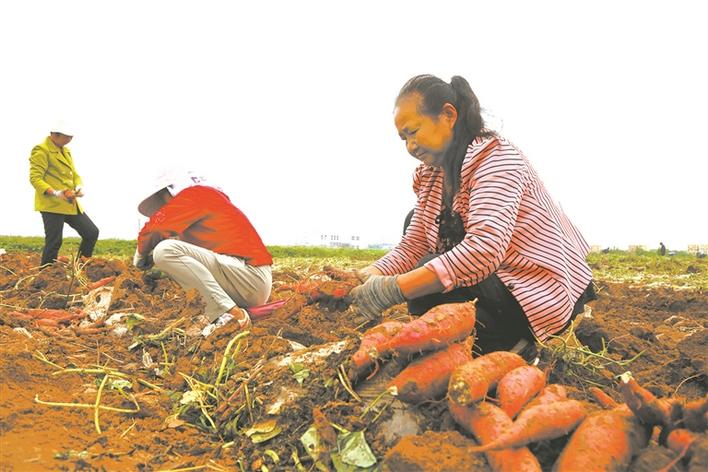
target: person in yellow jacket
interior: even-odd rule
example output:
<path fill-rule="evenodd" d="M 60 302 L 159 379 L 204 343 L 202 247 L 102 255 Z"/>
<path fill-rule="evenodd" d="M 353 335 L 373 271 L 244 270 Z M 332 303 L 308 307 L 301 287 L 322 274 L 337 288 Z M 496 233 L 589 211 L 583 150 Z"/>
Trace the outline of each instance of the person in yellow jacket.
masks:
<path fill-rule="evenodd" d="M 41 212 L 45 234 L 45 242 L 42 254 L 41 265 L 48 264 L 56 260 L 62 244 L 64 222 L 76 230 L 82 239 L 79 249 L 79 255 L 85 258 L 91 257 L 100 231 L 81 207 L 78 198 L 83 197 L 81 176 L 76 172 L 70 150 L 66 146 L 73 138 L 71 130 L 61 123 L 53 127 L 48 137 L 41 143 L 33 148 L 30 157 L 30 182 L 35 189 L 35 210 Z"/>

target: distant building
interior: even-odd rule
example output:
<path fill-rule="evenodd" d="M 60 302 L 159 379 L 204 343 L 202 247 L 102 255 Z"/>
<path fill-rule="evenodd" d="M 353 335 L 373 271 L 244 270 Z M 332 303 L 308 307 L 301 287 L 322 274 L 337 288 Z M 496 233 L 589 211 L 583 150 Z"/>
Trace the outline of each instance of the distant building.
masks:
<path fill-rule="evenodd" d="M 319 234 L 319 242 L 313 245 L 328 247 L 339 247 L 360 248 L 364 247 L 360 235 L 339 234 L 335 233 Z"/>
<path fill-rule="evenodd" d="M 687 250 L 688 253 L 692 255 L 704 254 L 708 254 L 708 244 L 689 244 Z"/>

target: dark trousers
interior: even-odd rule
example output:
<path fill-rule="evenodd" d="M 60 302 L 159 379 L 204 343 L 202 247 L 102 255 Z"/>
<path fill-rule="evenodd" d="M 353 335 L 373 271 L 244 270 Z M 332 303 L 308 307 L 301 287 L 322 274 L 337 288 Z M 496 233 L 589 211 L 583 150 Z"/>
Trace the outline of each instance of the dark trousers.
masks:
<path fill-rule="evenodd" d="M 74 229 L 82 239 L 79 249 L 79 255 L 87 257 L 91 257 L 99 234 L 99 230 L 88 216 L 84 213 L 80 213 L 76 215 L 67 215 L 48 212 L 41 212 L 44 225 L 45 235 L 45 243 L 42 254 L 41 266 L 55 261 L 57 257 L 62 244 L 63 236 L 63 227 L 65 223 Z"/>
<path fill-rule="evenodd" d="M 481 354 L 496 351 L 511 349 L 520 339 L 525 338 L 534 343 L 535 338 L 532 332 L 527 318 L 518 302 L 503 282 L 493 273 L 481 282 L 473 286 L 456 288 L 446 293 L 436 293 L 413 299 L 408 302 L 408 311 L 414 315 L 422 315 L 434 306 L 446 303 L 457 303 L 477 299 L 476 307 L 477 311 L 476 332 L 474 351 Z M 583 312 L 585 303 L 597 298 L 595 294 L 592 281 L 576 302 L 570 320 L 559 332 L 565 330 L 579 313 Z M 438 254 L 429 254 L 420 260 L 417 267 L 421 267 L 429 261 L 438 256 Z M 413 211 L 407 215 L 404 225 L 404 234 L 411 219 Z"/>

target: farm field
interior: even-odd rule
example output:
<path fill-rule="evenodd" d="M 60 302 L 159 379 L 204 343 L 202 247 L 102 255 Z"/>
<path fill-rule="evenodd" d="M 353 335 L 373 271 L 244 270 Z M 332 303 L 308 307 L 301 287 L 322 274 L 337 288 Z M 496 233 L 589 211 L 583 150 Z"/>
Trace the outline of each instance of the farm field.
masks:
<path fill-rule="evenodd" d="M 380 321 L 363 324 L 347 308 L 346 299 L 313 297 L 310 286 L 340 280 L 342 269 L 361 268 L 384 252 L 281 247 L 271 248 L 275 259 L 272 301 L 285 300 L 285 304 L 254 324 L 250 332 L 238 334 L 228 324 L 203 341 L 187 338 L 183 330 L 201 311 L 201 299 L 156 272 L 142 272 L 128 265 L 134 246 L 130 241 L 100 241 L 96 257 L 86 263 L 59 263 L 39 272 L 40 238 L 0 238 L 0 296 L 0 470 L 140 470 L 144 471 L 213 470 L 273 471 L 278 470 L 370 470 L 419 471 L 491 470 L 483 453 L 471 452 L 476 440 L 455 423 L 444 399 L 408 404 L 388 393 L 385 385 L 412 360 L 403 355 L 380 363 L 370 378 L 352 378 L 350 357 L 358 350 L 362 333 Z M 590 412 L 601 409 L 591 391 L 596 386 L 621 403 L 619 375 L 629 370 L 638 383 L 659 398 L 697 400 L 707 396 L 708 260 L 681 253 L 673 257 L 613 251 L 589 255 L 599 294 L 568 333 L 541 346 L 539 367 L 548 372 L 548 382 L 564 385 L 570 398 L 585 401 Z M 678 454 L 661 445 L 656 435 L 625 470 L 655 471 L 670 463 Z M 569 440 L 569 434 L 535 442 L 528 447 L 545 470 L 551 470 Z M 708 470 L 705 431 L 691 448 L 691 460 L 678 461 L 670 471 Z M 411 321 L 404 304 L 386 311 L 384 320 Z M 66 310 L 74 316 L 51 320 L 49 312 L 33 317 L 40 310 Z M 69 241 L 63 253 L 70 256 L 75 241 Z"/>

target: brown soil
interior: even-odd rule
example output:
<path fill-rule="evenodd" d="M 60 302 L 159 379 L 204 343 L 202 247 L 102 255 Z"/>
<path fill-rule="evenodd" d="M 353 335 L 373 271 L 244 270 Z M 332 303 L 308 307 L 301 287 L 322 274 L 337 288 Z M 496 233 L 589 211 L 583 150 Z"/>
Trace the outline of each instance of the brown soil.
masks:
<path fill-rule="evenodd" d="M 483 456 L 466 451 L 475 442 L 456 428 L 442 401 L 404 408 L 405 416 L 385 398 L 369 409 L 370 399 L 357 385 L 364 401 L 354 398 L 342 382 L 340 367 L 356 348 L 362 330 L 341 301 L 312 303 L 306 296 L 286 289 L 274 290 L 273 299 L 288 299 L 288 303 L 266 319 L 255 322 L 250 334 L 241 340 L 235 360 L 225 363 L 218 399 L 205 398 L 208 414 L 180 403 L 191 382 L 215 383 L 227 346 L 237 333 L 228 324 L 201 342 L 186 338 L 181 331 L 202 311 L 202 302 L 195 293 L 187 293 L 167 278 L 151 278 L 118 260 L 93 259 L 82 271 L 85 278 L 71 278 L 71 269 L 62 263 L 38 272 L 38 254 L 12 253 L 0 256 L 0 470 L 165 470 L 201 466 L 206 470 L 296 470 L 295 453 L 305 470 L 313 470 L 313 463 L 299 439 L 315 422 L 323 445 L 336 448 L 336 428 L 365 432 L 368 443 L 384 470 L 488 470 Z M 550 348 L 542 351 L 542 368 L 553 362 L 551 380 L 568 385 L 573 397 L 589 399 L 587 380 L 603 385 L 605 391 L 619 401 L 615 375 L 630 370 L 637 381 L 658 396 L 694 399 L 707 395 L 706 322 L 708 318 L 708 295 L 694 291 L 609 284 L 601 284 L 600 299 L 592 304 L 592 318 L 583 318 L 576 328 L 577 339 L 610 361 L 604 369 L 577 366 Z M 120 338 L 107 328 L 92 334 L 82 334 L 75 321 L 56 328 L 40 327 L 10 314 L 28 308 L 81 307 L 85 284 L 115 274 L 109 314 L 130 313 L 145 317 Z M 676 454 L 654 443 L 635 460 L 630 470 L 647 470 L 647 463 L 658 469 Z M 567 439 L 538 443 L 531 448 L 548 471 Z M 275 288 L 307 279 L 307 274 L 274 271 Z M 108 370 L 132 383 L 127 388 L 101 384 Z M 101 389 L 100 405 L 140 411 L 131 414 L 100 409 L 97 422 L 94 405 Z M 91 408 L 43 405 L 37 401 L 88 404 Z M 405 305 L 390 310 L 388 317 L 406 317 Z M 391 429 L 395 426 L 409 432 L 396 436 Z M 618 363 L 642 354 L 626 366 Z M 259 425 L 259 434 L 248 430 Z M 76 372 L 67 368 L 96 370 Z M 688 470 L 681 462 L 676 470 Z"/>

